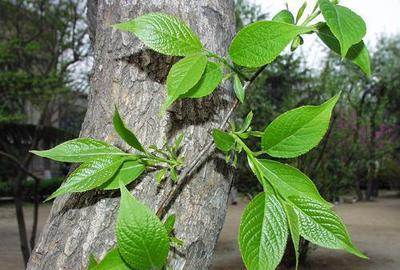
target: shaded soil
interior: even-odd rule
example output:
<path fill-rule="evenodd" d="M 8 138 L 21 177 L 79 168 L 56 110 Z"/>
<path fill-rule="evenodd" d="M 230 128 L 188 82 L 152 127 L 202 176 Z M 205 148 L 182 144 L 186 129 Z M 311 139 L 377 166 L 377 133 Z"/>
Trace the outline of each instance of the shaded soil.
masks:
<path fill-rule="evenodd" d="M 375 202 L 364 202 L 353 204 L 342 204 L 335 207 L 336 212 L 341 216 L 346 223 L 356 245 L 369 256 L 371 260 L 362 260 L 341 251 L 328 250 L 321 248 L 312 248 L 306 265 L 299 268 L 305 270 L 400 270 L 400 199 L 392 197 L 378 198 Z M 237 205 L 230 205 L 225 224 L 218 243 L 212 270 L 240 270 L 244 269 L 236 243 L 236 238 L 241 214 L 247 202 L 241 199 Z M 0 270 L 16 270 L 23 269 L 22 258 L 20 254 L 18 232 L 15 218 L 13 204 L 1 204 L 0 209 Z M 40 209 L 39 229 L 44 225 L 50 210 L 51 205 L 42 205 Z M 29 206 L 25 208 L 28 229 L 31 225 L 32 207 Z"/>

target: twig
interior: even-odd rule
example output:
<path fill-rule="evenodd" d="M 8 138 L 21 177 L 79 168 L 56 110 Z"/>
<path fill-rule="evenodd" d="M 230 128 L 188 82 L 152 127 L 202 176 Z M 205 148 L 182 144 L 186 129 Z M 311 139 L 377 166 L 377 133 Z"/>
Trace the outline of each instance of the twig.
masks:
<path fill-rule="evenodd" d="M 186 184 L 190 175 L 196 170 L 198 169 L 199 164 L 203 163 L 215 149 L 215 145 L 212 139 L 198 154 L 188 166 L 181 172 L 178 180 L 176 185 L 172 188 L 166 197 L 162 202 L 156 213 L 161 219 L 166 215 L 167 209 L 181 191 Z M 239 104 L 239 100 L 236 98 L 227 114 L 218 128 L 220 129 L 224 129 L 229 120 L 232 116 Z M 264 70 L 266 68 L 266 64 L 258 69 L 248 81 L 246 81 L 243 88 L 246 91 L 256 79 Z"/>

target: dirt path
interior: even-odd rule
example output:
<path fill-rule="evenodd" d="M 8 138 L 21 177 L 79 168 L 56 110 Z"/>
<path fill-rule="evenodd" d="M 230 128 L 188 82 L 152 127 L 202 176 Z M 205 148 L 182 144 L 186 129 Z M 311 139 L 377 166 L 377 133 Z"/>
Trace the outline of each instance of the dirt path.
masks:
<path fill-rule="evenodd" d="M 353 204 L 342 204 L 335 207 L 335 211 L 341 216 L 347 225 L 354 242 L 371 259 L 367 260 L 363 260 L 341 251 L 337 251 L 320 248 L 315 248 L 311 251 L 306 265 L 299 268 L 303 270 L 400 270 L 400 198 L 380 198 L 374 202 L 364 202 Z M 241 202 L 235 206 L 230 206 L 224 227 L 219 240 L 212 270 L 240 270 L 245 269 L 241 261 L 236 242 L 236 238 L 240 216 L 245 206 L 245 202 Z"/>
<path fill-rule="evenodd" d="M 348 226 L 354 241 L 371 259 L 365 261 L 340 251 L 334 251 L 318 248 L 311 251 L 308 261 L 308 265 L 301 267 L 301 270 L 400 270 L 400 199 L 390 198 L 381 198 L 374 202 L 351 204 L 344 204 L 337 206 L 336 210 Z M 245 206 L 245 202 L 241 201 L 238 205 L 230 206 L 224 227 L 219 240 L 212 270 L 240 270 L 244 269 L 236 243 L 236 238 L 240 216 Z M 0 270 L 18 270 L 23 268 L 19 247 L 18 235 L 13 206 L 2 204 L 0 208 Z M 43 205 L 40 209 L 40 216 L 39 229 L 43 226 L 50 210 L 50 205 Z M 26 211 L 28 227 L 31 226 L 32 207 L 26 207 Z"/>

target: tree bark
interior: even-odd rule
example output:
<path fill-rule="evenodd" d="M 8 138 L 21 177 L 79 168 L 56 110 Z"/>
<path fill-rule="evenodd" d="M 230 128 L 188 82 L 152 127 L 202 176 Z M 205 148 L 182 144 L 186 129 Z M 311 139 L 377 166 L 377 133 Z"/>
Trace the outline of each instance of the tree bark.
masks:
<path fill-rule="evenodd" d="M 95 55 L 88 109 L 80 136 L 105 140 L 128 151 L 132 150 L 116 134 L 112 125 L 114 105 L 118 106 L 121 115 L 128 125 L 145 145 L 156 144 L 160 147 L 166 140 L 170 141 L 183 131 L 185 135 L 183 151 L 186 163 L 190 162 L 202 148 L 211 140 L 210 131 L 222 121 L 233 99 L 232 92 L 227 84 L 210 97 L 198 100 L 187 100 L 179 102 L 164 116 L 159 115 L 161 105 L 166 98 L 165 81 L 169 69 L 176 58 L 162 56 L 148 49 L 130 33 L 125 33 L 112 29 L 110 25 L 150 12 L 160 11 L 176 15 L 188 23 L 196 31 L 207 48 L 223 55 L 233 37 L 235 28 L 233 0 L 208 0 L 186 1 L 182 0 L 114 1 L 99 0 L 88 2 L 88 15 Z M 84 193 L 63 196 L 55 200 L 49 219 L 33 252 L 27 269 L 85 269 L 89 254 L 93 253 L 98 258 L 102 258 L 108 250 L 115 246 L 114 226 L 119 203 L 119 192 L 92 191 Z M 176 213 L 176 236 L 184 240 L 185 244 L 183 248 L 169 257 L 169 264 L 175 269 L 208 269 L 211 263 L 214 248 L 225 218 L 231 174 L 224 162 L 213 155 L 201 167 L 190 180 L 172 206 L 168 213 Z M 155 211 L 171 188 L 171 182 L 158 188 L 153 174 L 146 174 L 134 188 L 133 194 Z"/>

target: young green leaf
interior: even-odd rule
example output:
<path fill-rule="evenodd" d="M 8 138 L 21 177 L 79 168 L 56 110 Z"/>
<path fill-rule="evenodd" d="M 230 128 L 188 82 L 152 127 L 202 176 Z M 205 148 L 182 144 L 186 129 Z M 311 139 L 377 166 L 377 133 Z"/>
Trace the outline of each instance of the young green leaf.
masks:
<path fill-rule="evenodd" d="M 167 77 L 167 89 L 168 97 L 164 107 L 166 109 L 176 100 L 182 95 L 186 93 L 193 87 L 198 83 L 201 78 L 207 64 L 207 57 L 202 54 L 195 54 L 184 58 L 172 66 Z"/>
<path fill-rule="evenodd" d="M 259 193 L 248 205 L 244 211 L 239 228 L 239 247 L 242 258 L 248 270 L 275 270 L 281 260 L 284 253 L 288 234 L 288 228 L 285 213 L 279 201 L 273 193 Z"/>
<path fill-rule="evenodd" d="M 245 102 L 244 101 L 245 95 L 245 91 L 243 87 L 242 83 L 239 77 L 235 73 L 234 80 L 234 91 L 236 96 L 241 103 Z"/>
<path fill-rule="evenodd" d="M 36 155 L 58 161 L 63 162 L 84 162 L 100 156 L 122 156 L 127 154 L 119 149 L 102 141 L 95 140 L 91 138 L 77 138 L 63 143 L 51 149 L 42 151 L 32 150 L 31 152 Z"/>
<path fill-rule="evenodd" d="M 137 179 L 144 171 L 146 167 L 146 166 L 138 161 L 135 161 L 129 160 L 124 162 L 120 168 L 115 174 L 112 178 L 102 185 L 100 188 L 106 190 L 118 189 L 121 181 L 124 185 L 127 185 L 131 183 Z"/>
<path fill-rule="evenodd" d="M 307 1 L 304 1 L 302 5 L 299 9 L 297 13 L 295 22 L 298 23 L 302 16 L 307 6 Z"/>
<path fill-rule="evenodd" d="M 132 131 L 129 130 L 125 125 L 118 112 L 117 108 L 115 108 L 115 111 L 113 119 L 113 124 L 116 131 L 121 138 L 131 146 L 138 150 L 142 152 L 146 152 L 145 150 L 137 138 Z"/>
<path fill-rule="evenodd" d="M 217 148 L 222 151 L 224 152 L 228 152 L 229 151 L 233 148 L 235 143 L 235 139 L 228 133 L 217 129 L 214 129 L 212 135 Z"/>
<path fill-rule="evenodd" d="M 221 82 L 223 78 L 223 73 L 220 65 L 216 63 L 208 61 L 204 72 L 199 82 L 186 93 L 179 98 L 201 98 L 210 95 L 217 87 Z"/>
<path fill-rule="evenodd" d="M 297 36 L 297 37 L 293 39 L 290 49 L 292 50 L 290 51 L 295 51 L 299 46 L 303 45 L 304 41 L 302 37 L 301 36 Z"/>
<path fill-rule="evenodd" d="M 171 167 L 169 171 L 170 175 L 172 181 L 177 182 L 178 178 L 178 175 L 176 170 L 175 167 Z"/>
<path fill-rule="evenodd" d="M 176 215 L 174 214 L 168 216 L 164 223 L 164 226 L 168 234 L 169 235 L 174 229 L 175 222 L 176 218 Z"/>
<path fill-rule="evenodd" d="M 153 50 L 163 54 L 175 56 L 183 56 L 199 52 L 204 48 L 198 37 L 186 24 L 176 17 L 162 13 L 148 13 L 133 20 L 113 25 L 113 27 L 120 30 L 132 32 L 144 43 Z"/>
<path fill-rule="evenodd" d="M 98 265 L 90 266 L 90 264 L 88 270 L 131 270 L 131 269 L 124 261 L 121 257 L 117 248 L 113 248 L 115 249 L 110 250 L 103 259 Z"/>
<path fill-rule="evenodd" d="M 257 159 L 261 171 L 266 179 L 279 191 L 281 195 L 287 198 L 291 196 L 301 196 L 310 198 L 328 206 L 332 205 L 322 198 L 317 189 L 314 183 L 304 174 L 299 170 L 289 165 L 285 164 L 275 161 L 264 159 Z"/>
<path fill-rule="evenodd" d="M 365 23 L 362 18 L 351 10 L 345 7 L 338 5 L 333 4 L 330 0 L 318 0 L 319 6 L 322 13 L 325 19 L 327 24 L 334 35 L 338 40 L 340 44 L 340 54 L 344 59 L 346 56 L 348 51 L 351 46 L 358 43 L 362 40 L 366 33 L 366 27 Z"/>
<path fill-rule="evenodd" d="M 47 201 L 61 195 L 68 193 L 78 192 L 82 192 L 90 190 L 96 188 L 100 186 L 109 180 L 117 171 L 121 167 L 122 163 L 127 159 L 123 157 L 107 156 L 102 156 L 84 163 L 80 166 L 73 172 L 69 176 L 64 184 L 58 189 L 49 197 L 45 200 Z"/>
<path fill-rule="evenodd" d="M 245 132 L 250 126 L 253 118 L 253 113 L 251 110 L 247 115 L 240 130 L 237 132 L 241 133 Z"/>
<path fill-rule="evenodd" d="M 261 143 L 262 149 L 270 155 L 274 157 L 287 158 L 292 158 L 304 154 L 316 146 L 321 140 L 325 134 L 329 126 L 332 111 L 340 95 L 338 94 L 321 105 L 317 106 L 303 106 L 287 112 L 279 116 L 268 125 L 264 132 Z"/>
<path fill-rule="evenodd" d="M 281 22 L 290 24 L 294 24 L 294 18 L 293 14 L 289 11 L 285 9 L 277 13 L 272 19 L 272 21 Z"/>
<path fill-rule="evenodd" d="M 162 169 L 157 172 L 155 178 L 156 176 L 156 182 L 160 184 L 165 178 L 166 177 L 167 169 L 168 168 L 164 168 Z"/>
<path fill-rule="evenodd" d="M 236 64 L 247 67 L 259 67 L 272 62 L 285 48 L 296 36 L 312 31 L 313 29 L 308 27 L 298 26 L 281 22 L 271 21 L 259 21 L 251 24 L 240 30 L 232 42 L 229 48 L 229 55 Z"/>
<path fill-rule="evenodd" d="M 359 66 L 362 71 L 369 77 L 371 76 L 371 66 L 369 54 L 368 50 L 363 41 L 360 42 L 352 46 L 348 51 L 345 58 L 351 61 L 358 66 Z M 324 44 L 328 46 L 331 50 L 340 55 L 340 44 L 329 28 L 325 23 L 318 24 L 318 35 L 321 40 Z"/>
<path fill-rule="evenodd" d="M 116 228 L 117 244 L 120 254 L 123 259 L 132 269 L 145 270 L 159 269 L 164 266 L 168 255 L 169 247 L 169 240 L 168 235 L 163 223 L 157 217 L 149 208 L 138 201 L 131 195 L 124 185 L 121 185 L 121 199 Z"/>
<path fill-rule="evenodd" d="M 304 238 L 320 246 L 333 249 L 343 249 L 353 254 L 362 258 L 368 258 L 357 249 L 351 241 L 350 237 L 344 225 L 339 217 L 330 209 L 324 205 L 312 200 L 308 198 L 294 196 L 289 199 L 294 204 L 296 213 L 299 219 L 300 233 Z"/>

